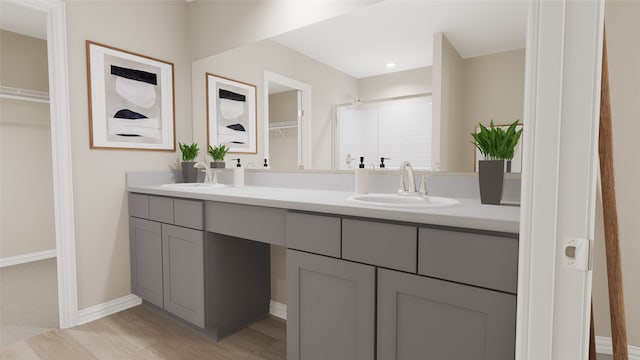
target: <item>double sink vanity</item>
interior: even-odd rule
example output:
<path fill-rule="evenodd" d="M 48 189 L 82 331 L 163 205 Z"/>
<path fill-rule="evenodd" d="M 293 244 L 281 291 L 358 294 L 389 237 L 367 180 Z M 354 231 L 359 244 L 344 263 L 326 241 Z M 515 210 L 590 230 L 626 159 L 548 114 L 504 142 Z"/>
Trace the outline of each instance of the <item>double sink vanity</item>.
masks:
<path fill-rule="evenodd" d="M 267 315 L 270 301 L 270 245 L 286 246 L 287 278 L 287 359 L 416 359 L 428 354 L 433 359 L 514 359 L 515 343 L 519 207 L 481 205 L 477 199 L 451 199 L 434 197 L 431 202 L 420 204 L 391 195 L 374 195 L 356 198 L 352 192 L 255 186 L 128 185 L 132 271 L 132 291 L 145 301 L 216 339 L 220 339 Z"/>

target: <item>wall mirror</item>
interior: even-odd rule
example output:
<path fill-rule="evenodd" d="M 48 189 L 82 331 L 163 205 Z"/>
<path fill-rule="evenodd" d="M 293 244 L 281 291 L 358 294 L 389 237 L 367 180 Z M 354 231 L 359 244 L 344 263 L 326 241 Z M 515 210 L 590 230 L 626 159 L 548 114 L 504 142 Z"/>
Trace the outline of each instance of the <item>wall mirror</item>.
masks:
<path fill-rule="evenodd" d="M 195 123 L 207 124 L 205 119 L 198 120 L 200 111 L 205 105 L 198 94 L 205 92 L 200 80 L 207 71 L 258 85 L 258 150 L 256 155 L 242 157 L 245 163 L 261 168 L 265 158 L 273 169 L 353 169 L 360 156 L 365 156 L 365 165 L 379 167 L 381 157 L 386 157 L 387 168 L 397 167 L 404 159 L 416 162 L 419 168 L 472 173 L 475 168 L 475 153 L 470 136 L 478 122 L 506 124 L 522 118 L 524 98 L 525 45 L 527 10 L 527 2 L 482 1 L 383 1 L 358 9 L 346 14 L 245 46 L 195 61 L 193 65 L 194 134 L 198 134 Z M 311 96 L 306 103 L 300 96 L 300 90 L 293 86 L 281 87 L 266 74 L 276 74 L 309 87 Z"/>

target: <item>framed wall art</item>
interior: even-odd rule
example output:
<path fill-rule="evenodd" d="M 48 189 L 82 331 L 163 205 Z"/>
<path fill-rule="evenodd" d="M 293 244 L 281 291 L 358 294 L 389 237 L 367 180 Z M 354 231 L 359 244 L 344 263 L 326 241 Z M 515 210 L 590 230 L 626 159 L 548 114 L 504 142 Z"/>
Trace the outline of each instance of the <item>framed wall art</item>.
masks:
<path fill-rule="evenodd" d="M 256 86 L 254 85 L 207 73 L 206 77 L 207 91 L 207 119 L 208 145 L 227 145 L 230 153 L 236 153 L 257 154 L 257 129 Z"/>
<path fill-rule="evenodd" d="M 166 151 L 175 151 L 174 74 L 174 64 L 86 40 L 90 127 L 90 147 L 112 149 L 136 149 Z"/>

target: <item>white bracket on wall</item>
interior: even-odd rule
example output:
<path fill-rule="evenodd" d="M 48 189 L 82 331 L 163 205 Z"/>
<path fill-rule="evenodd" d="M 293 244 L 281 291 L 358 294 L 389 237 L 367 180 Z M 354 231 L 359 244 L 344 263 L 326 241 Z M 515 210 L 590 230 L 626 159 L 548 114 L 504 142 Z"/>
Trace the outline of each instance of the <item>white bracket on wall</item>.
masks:
<path fill-rule="evenodd" d="M 579 238 L 577 239 L 568 239 L 563 242 L 563 262 L 566 267 L 578 270 L 589 271 L 592 269 L 592 251 L 591 240 L 583 238 Z"/>

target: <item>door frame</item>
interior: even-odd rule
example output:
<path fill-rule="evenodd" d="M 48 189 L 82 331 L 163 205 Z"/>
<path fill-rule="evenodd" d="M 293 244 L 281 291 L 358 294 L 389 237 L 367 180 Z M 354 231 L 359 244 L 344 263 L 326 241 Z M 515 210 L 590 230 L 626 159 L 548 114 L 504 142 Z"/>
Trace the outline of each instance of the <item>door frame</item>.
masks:
<path fill-rule="evenodd" d="M 559 0 L 549 1 L 529 0 L 525 88 L 525 120 L 522 180 L 516 349 L 516 360 L 550 359 L 577 360 L 586 358 L 588 353 L 591 287 L 591 270 L 570 269 L 565 254 L 566 241 L 584 238 L 593 244 L 598 160 L 598 128 L 604 9 L 604 0 L 585 0 L 581 1 Z"/>
<path fill-rule="evenodd" d="M 38 11 L 45 12 L 47 21 L 47 42 L 51 131 L 54 209 L 57 267 L 59 322 L 60 328 L 67 328 L 77 325 L 78 313 L 76 263 L 74 206 L 73 193 L 71 135 L 67 51 L 66 14 L 65 3 L 60 0 L 3 0 Z"/>
<path fill-rule="evenodd" d="M 271 82 L 286 86 L 300 91 L 300 95 L 302 114 L 298 114 L 298 165 L 302 165 L 306 169 L 312 169 L 312 163 L 311 148 L 312 150 L 311 137 L 312 111 L 311 112 L 312 96 L 312 87 L 308 84 L 268 70 L 264 70 L 263 110 L 264 126 L 264 158 L 268 160 L 268 163 L 271 163 L 269 156 L 269 137 L 270 133 L 269 126 L 269 83 Z"/>

